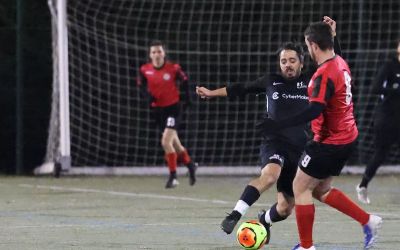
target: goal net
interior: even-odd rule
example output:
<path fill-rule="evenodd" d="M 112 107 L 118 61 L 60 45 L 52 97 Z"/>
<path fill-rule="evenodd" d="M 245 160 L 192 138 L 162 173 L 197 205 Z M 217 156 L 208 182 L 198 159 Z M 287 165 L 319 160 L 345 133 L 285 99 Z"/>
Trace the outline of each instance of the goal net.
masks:
<path fill-rule="evenodd" d="M 344 57 L 349 63 L 356 84 L 355 107 L 360 134 L 357 152 L 349 164 L 364 164 L 374 149 L 371 130 L 374 110 L 378 97 L 371 94 L 371 83 L 379 67 L 395 50 L 395 42 L 400 30 L 400 2 L 396 0 L 375 1 L 371 0 L 285 1 L 239 0 L 235 1 L 193 0 L 67 0 L 66 5 L 67 59 L 68 97 L 68 124 L 63 124 L 69 132 L 71 166 L 155 166 L 164 164 L 159 132 L 153 125 L 149 108 L 140 96 L 136 84 L 139 66 L 148 60 L 148 45 L 153 39 L 163 40 L 167 45 L 167 55 L 169 59 L 178 62 L 189 76 L 193 105 L 185 110 L 179 136 L 195 160 L 204 166 L 257 166 L 260 138 L 253 128 L 264 109 L 265 99 L 263 95 L 230 101 L 223 98 L 205 101 L 196 97 L 194 90 L 196 85 L 215 88 L 238 82 L 249 82 L 266 73 L 277 71 L 276 49 L 284 42 L 296 40 L 304 43 L 302 34 L 308 23 L 321 20 L 324 15 L 329 15 L 337 21 L 337 31 Z M 56 8 L 59 0 L 49 0 L 53 15 L 54 79 L 53 102 L 47 151 L 45 162 L 55 162 L 60 155 L 60 147 L 64 143 L 60 138 L 60 97 L 66 94 L 60 90 L 60 64 L 59 16 L 61 12 Z M 394 146 L 385 164 L 398 164 L 400 160 L 400 149 Z"/>

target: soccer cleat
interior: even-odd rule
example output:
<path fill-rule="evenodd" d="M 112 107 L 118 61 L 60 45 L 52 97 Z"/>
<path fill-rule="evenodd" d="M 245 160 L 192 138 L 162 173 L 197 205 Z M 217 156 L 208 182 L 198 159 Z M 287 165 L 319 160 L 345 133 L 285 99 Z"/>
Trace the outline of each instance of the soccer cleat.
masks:
<path fill-rule="evenodd" d="M 265 244 L 268 244 L 270 240 L 271 236 L 270 228 L 272 225 L 272 224 L 265 221 L 265 216 L 266 210 L 263 209 L 258 212 L 258 219 L 260 223 L 264 226 L 267 232 L 267 239 Z"/>
<path fill-rule="evenodd" d="M 241 214 L 238 211 L 234 210 L 233 209 L 232 213 L 228 214 L 222 222 L 221 224 L 221 228 L 225 233 L 230 234 L 231 234 L 234 228 L 240 219 L 241 218 Z"/>
<path fill-rule="evenodd" d="M 370 217 L 368 223 L 363 226 L 363 231 L 365 236 L 364 241 L 364 249 L 368 249 L 372 247 L 376 241 L 377 237 L 378 229 L 381 227 L 382 223 L 382 218 L 378 216 L 374 215 L 370 215 Z"/>
<path fill-rule="evenodd" d="M 191 162 L 187 165 L 188 169 L 189 179 L 189 183 L 192 187 L 195 184 L 196 180 L 196 172 L 198 165 L 197 161 L 196 163 Z"/>
<path fill-rule="evenodd" d="M 171 176 L 170 176 L 166 184 L 165 188 L 175 188 L 178 184 L 179 186 L 179 183 L 177 179 L 175 178 L 177 177 Z"/>
<path fill-rule="evenodd" d="M 366 187 L 361 187 L 358 185 L 356 186 L 357 196 L 359 201 L 365 204 L 369 204 L 370 203 L 370 199 L 368 198 L 367 189 Z"/>
<path fill-rule="evenodd" d="M 291 249 L 294 250 L 315 250 L 317 249 L 313 246 L 312 246 L 309 248 L 304 248 L 299 245 L 301 244 L 297 244 L 294 248 Z"/>

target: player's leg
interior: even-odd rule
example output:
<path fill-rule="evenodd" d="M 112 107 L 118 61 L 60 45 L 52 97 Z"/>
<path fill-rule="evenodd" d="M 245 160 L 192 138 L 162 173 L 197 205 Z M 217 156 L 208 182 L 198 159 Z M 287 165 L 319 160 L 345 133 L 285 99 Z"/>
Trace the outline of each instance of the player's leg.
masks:
<path fill-rule="evenodd" d="M 285 161 L 283 166 L 279 177 L 277 183 L 277 201 L 268 211 L 262 210 L 259 212 L 258 217 L 259 221 L 264 225 L 267 230 L 269 234 L 268 240 L 270 240 L 270 227 L 272 223 L 278 222 L 284 220 L 291 214 L 294 207 L 293 180 L 296 174 L 297 170 L 297 162 L 300 157 L 302 152 L 296 149 L 289 149 L 289 146 L 287 146 Z"/>
<path fill-rule="evenodd" d="M 274 185 L 279 177 L 281 170 L 281 165 L 274 163 L 268 163 L 262 170 L 260 176 L 252 180 L 245 188 L 240 198 L 237 202 L 232 212 L 225 217 L 221 224 L 221 229 L 228 234 L 232 232 L 237 223 L 240 219 L 248 210 L 259 198 L 261 193 L 267 190 L 273 185 Z"/>
<path fill-rule="evenodd" d="M 271 234 L 270 227 L 271 227 L 273 223 L 285 220 L 292 212 L 294 207 L 294 197 L 286 194 L 282 192 L 278 192 L 277 195 L 277 203 L 271 206 L 271 208 L 266 211 L 267 210 L 261 210 L 258 215 L 258 217 L 259 221 L 263 224 L 266 229 L 268 233 L 268 241 L 265 243 L 268 244 L 271 238 Z"/>
<path fill-rule="evenodd" d="M 281 172 L 281 167 L 284 165 L 285 153 L 279 148 L 282 147 L 280 142 L 276 140 L 272 140 L 268 141 L 264 141 L 260 148 L 260 153 L 261 163 L 263 167 L 260 176 L 252 180 L 245 188 L 231 213 L 225 217 L 221 224 L 221 229 L 228 234 L 232 232 L 237 223 L 240 219 L 247 211 L 259 198 L 261 194 L 275 184 L 279 177 Z"/>
<path fill-rule="evenodd" d="M 178 156 L 173 145 L 174 136 L 176 135 L 176 130 L 171 128 L 166 127 L 168 128 L 165 128 L 163 134 L 162 133 L 161 143 L 165 153 L 165 159 L 167 163 L 169 169 L 170 175 L 165 187 L 167 188 L 171 188 L 176 187 L 179 183 L 177 180 L 176 167 L 177 169 L 177 160 Z"/>
<path fill-rule="evenodd" d="M 360 184 L 356 186 L 357 196 L 359 201 L 366 204 L 370 204 L 370 199 L 369 199 L 367 190 L 369 182 L 373 179 L 378 169 L 381 165 L 385 159 L 389 151 L 391 146 L 396 140 L 396 134 L 395 132 L 399 129 L 388 127 L 385 120 L 385 124 L 380 125 L 380 123 L 376 124 L 375 131 L 375 141 L 374 139 L 375 150 L 373 154 L 371 159 L 369 160 L 362 178 Z"/>
<path fill-rule="evenodd" d="M 293 188 L 295 199 L 295 204 L 296 218 L 300 242 L 294 249 L 314 249 L 313 243 L 313 239 L 312 234 L 315 214 L 315 210 L 312 193 L 315 187 L 319 184 L 320 180 L 309 175 L 300 168 L 297 171 L 296 177 L 293 182 Z M 306 153 L 302 158 L 303 163 L 307 163 L 306 162 L 308 158 Z"/>
<path fill-rule="evenodd" d="M 178 135 L 178 133 L 177 132 L 175 137 L 174 138 L 174 142 L 173 140 L 174 147 L 178 155 L 178 162 L 182 162 L 183 164 L 187 166 L 189 174 L 189 183 L 190 185 L 194 185 L 196 181 L 196 174 L 197 164 L 193 162 L 186 148 L 182 145 Z"/>
<path fill-rule="evenodd" d="M 380 217 L 374 215 L 370 215 L 366 212 L 347 196 L 340 190 L 330 186 L 333 178 L 332 176 L 339 176 L 347 160 L 350 156 L 355 146 L 355 143 L 351 143 L 346 145 L 322 145 L 321 148 L 324 151 L 323 158 L 325 162 L 321 161 L 321 166 L 323 164 L 325 172 L 319 172 L 324 178 L 318 186 L 314 189 L 313 196 L 319 200 L 325 203 L 343 213 L 349 216 L 360 223 L 363 227 L 365 235 L 365 248 L 371 247 L 376 238 L 377 230 L 380 226 L 382 221 Z"/>
<path fill-rule="evenodd" d="M 339 211 L 347 215 L 355 220 L 360 223 L 363 229 L 365 236 L 364 243 L 364 247 L 368 248 L 372 246 L 376 239 L 377 233 L 377 229 L 381 226 L 382 220 L 381 218 L 375 215 L 371 215 L 365 211 L 340 190 L 335 188 L 332 188 L 331 185 L 332 178 L 328 178 L 318 186 L 316 188 L 313 194 L 315 198 L 325 203 Z"/>

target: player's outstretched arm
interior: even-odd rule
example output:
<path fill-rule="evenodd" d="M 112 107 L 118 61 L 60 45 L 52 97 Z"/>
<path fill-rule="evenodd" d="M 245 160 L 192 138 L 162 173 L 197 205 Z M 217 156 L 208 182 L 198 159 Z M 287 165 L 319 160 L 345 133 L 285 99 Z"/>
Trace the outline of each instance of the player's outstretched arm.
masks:
<path fill-rule="evenodd" d="M 204 99 L 205 98 L 209 99 L 215 97 L 226 97 L 227 95 L 226 87 L 220 88 L 214 90 L 210 90 L 204 87 L 198 86 L 196 86 L 196 91 L 197 95 Z"/>
<path fill-rule="evenodd" d="M 210 90 L 204 87 L 196 86 L 196 92 L 201 98 L 224 97 L 228 97 L 229 99 L 233 99 L 236 97 L 243 97 L 248 94 L 257 94 L 262 93 L 266 91 L 266 86 L 269 80 L 268 81 L 267 75 L 263 77 L 259 78 L 255 81 L 248 83 L 250 84 L 236 83 L 230 84 L 225 87 L 216 89 L 214 90 Z"/>

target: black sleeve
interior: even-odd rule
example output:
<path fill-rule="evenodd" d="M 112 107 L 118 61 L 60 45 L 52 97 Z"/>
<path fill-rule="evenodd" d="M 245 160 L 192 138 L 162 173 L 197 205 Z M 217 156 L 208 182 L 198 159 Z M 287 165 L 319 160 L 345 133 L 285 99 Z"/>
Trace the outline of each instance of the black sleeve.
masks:
<path fill-rule="evenodd" d="M 285 119 L 278 121 L 276 121 L 278 126 L 278 127 L 282 128 L 295 126 L 297 125 L 306 123 L 318 117 L 323 111 L 325 107 L 325 105 L 321 103 L 317 102 L 310 102 L 310 103 L 306 109 L 299 113 L 295 115 Z"/>
<path fill-rule="evenodd" d="M 242 97 L 248 94 L 256 94 L 261 93 L 266 91 L 266 88 L 268 81 L 267 77 L 264 76 L 248 84 L 239 83 L 231 84 L 227 86 L 226 87 L 227 94 L 229 98 L 238 97 Z"/>
<path fill-rule="evenodd" d="M 341 48 L 339 41 L 337 37 L 337 34 L 334 38 L 334 50 L 335 54 L 336 54 L 342 57 L 342 53 Z"/>
<path fill-rule="evenodd" d="M 387 62 L 386 64 L 382 66 L 379 70 L 377 75 L 374 80 L 372 89 L 373 93 L 378 94 L 384 94 L 384 88 L 383 86 L 388 77 L 388 71 L 389 65 Z"/>
<path fill-rule="evenodd" d="M 180 82 L 180 89 L 182 93 L 181 98 L 181 99 L 185 104 L 185 105 L 189 106 L 191 102 L 189 85 L 189 81 L 187 76 L 185 72 L 179 67 L 178 71 L 177 72 L 177 77 Z"/>

